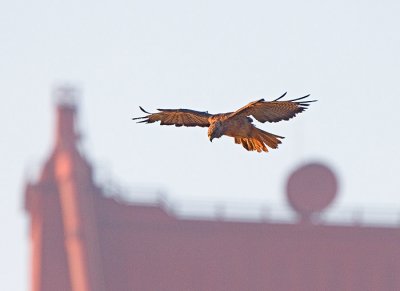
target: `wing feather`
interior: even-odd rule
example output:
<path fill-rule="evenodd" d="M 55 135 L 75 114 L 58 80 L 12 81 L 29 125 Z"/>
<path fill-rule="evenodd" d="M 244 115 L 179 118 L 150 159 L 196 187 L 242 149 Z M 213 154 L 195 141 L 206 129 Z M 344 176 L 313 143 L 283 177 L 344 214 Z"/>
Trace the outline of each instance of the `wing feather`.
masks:
<path fill-rule="evenodd" d="M 287 94 L 285 92 L 283 95 L 276 99 L 272 101 L 266 101 L 262 99 L 252 102 L 232 113 L 229 118 L 241 117 L 246 116 L 253 116 L 257 120 L 262 123 L 269 122 L 278 122 L 284 120 L 288 120 L 294 117 L 299 113 L 305 110 L 309 106 L 311 102 L 314 102 L 318 100 L 303 100 L 310 96 L 308 95 L 291 100 L 283 101 L 279 100 Z"/>
<path fill-rule="evenodd" d="M 141 110 L 148 115 L 141 117 L 131 118 L 134 120 L 138 120 L 138 123 L 153 123 L 159 121 L 161 125 L 174 125 L 178 127 L 182 126 L 186 126 L 190 127 L 194 126 L 207 127 L 210 125 L 208 118 L 213 116 L 207 112 L 204 112 L 187 109 L 156 109 L 159 111 L 155 113 L 148 112 L 139 106 Z"/>

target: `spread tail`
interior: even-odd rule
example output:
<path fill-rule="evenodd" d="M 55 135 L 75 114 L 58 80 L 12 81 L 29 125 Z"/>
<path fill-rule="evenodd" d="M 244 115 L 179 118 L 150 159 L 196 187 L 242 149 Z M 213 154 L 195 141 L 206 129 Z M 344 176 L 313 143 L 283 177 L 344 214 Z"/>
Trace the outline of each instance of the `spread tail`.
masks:
<path fill-rule="evenodd" d="M 270 148 L 276 149 L 281 142 L 281 141 L 284 137 L 276 135 L 269 133 L 257 128 L 253 128 L 251 136 L 243 138 L 241 137 L 235 137 L 234 139 L 236 144 L 241 144 L 246 150 L 250 151 L 254 151 L 261 152 L 261 151 L 268 152 L 267 146 Z"/>

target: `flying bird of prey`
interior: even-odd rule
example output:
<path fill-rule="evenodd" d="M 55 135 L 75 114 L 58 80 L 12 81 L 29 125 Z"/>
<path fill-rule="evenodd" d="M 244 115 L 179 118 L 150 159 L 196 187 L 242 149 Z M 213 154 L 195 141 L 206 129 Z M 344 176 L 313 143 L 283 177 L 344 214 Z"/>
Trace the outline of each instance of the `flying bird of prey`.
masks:
<path fill-rule="evenodd" d="M 266 101 L 262 99 L 254 101 L 239 109 L 233 112 L 213 114 L 207 112 L 198 111 L 187 109 L 160 109 L 155 113 L 149 113 L 140 106 L 138 107 L 145 113 L 149 115 L 133 118 L 133 120 L 139 120 L 138 123 L 153 123 L 159 121 L 161 125 L 174 125 L 178 127 L 183 126 L 194 127 L 192 126 L 208 127 L 208 137 L 211 142 L 215 138 L 219 138 L 224 135 L 233 137 L 236 144 L 241 144 L 247 151 L 268 152 L 268 147 L 275 149 L 284 137 L 261 130 L 253 125 L 253 120 L 250 116 L 254 117 L 258 121 L 262 123 L 269 122 L 277 122 L 290 119 L 306 109 L 311 103 L 318 100 L 305 100 L 309 95 L 291 100 L 281 101 L 285 94 L 272 101 Z"/>

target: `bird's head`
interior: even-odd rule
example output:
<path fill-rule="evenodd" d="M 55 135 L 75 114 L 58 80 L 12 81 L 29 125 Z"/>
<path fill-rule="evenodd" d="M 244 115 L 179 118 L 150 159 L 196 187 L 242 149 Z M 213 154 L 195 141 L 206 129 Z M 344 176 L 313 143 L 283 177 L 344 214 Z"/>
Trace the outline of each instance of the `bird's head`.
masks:
<path fill-rule="evenodd" d="M 211 142 L 215 138 L 220 138 L 223 134 L 223 129 L 222 124 L 220 121 L 216 121 L 216 122 L 211 124 L 208 129 L 208 136 Z"/>

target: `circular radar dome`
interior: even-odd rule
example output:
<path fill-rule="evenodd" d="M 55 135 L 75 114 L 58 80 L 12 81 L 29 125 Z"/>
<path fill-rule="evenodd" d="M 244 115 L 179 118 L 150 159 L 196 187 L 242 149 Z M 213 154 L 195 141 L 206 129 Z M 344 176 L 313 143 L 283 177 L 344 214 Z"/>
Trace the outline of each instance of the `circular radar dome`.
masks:
<path fill-rule="evenodd" d="M 312 217 L 319 214 L 332 203 L 336 196 L 338 188 L 338 184 L 336 176 L 332 170 L 327 166 L 320 163 L 310 163 L 297 168 L 289 177 L 286 187 L 287 197 L 290 205 L 300 217 L 302 221 L 311 221 Z"/>

